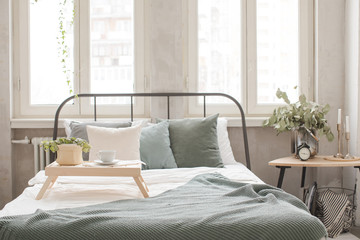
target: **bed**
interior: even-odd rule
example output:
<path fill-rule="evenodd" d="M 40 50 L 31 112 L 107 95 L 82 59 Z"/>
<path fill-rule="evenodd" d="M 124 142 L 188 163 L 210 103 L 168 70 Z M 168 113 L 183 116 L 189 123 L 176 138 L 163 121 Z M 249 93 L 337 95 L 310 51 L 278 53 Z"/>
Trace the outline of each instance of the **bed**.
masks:
<path fill-rule="evenodd" d="M 174 167 L 167 162 L 156 162 L 156 167 L 142 171 L 142 175 L 149 188 L 150 198 L 144 199 L 132 179 L 111 177 L 59 177 L 54 187 L 40 200 L 34 200 L 46 178 L 42 170 L 29 181 L 29 185 L 21 195 L 6 205 L 0 212 L 0 239 L 322 239 L 327 237 L 326 230 L 321 222 L 310 214 L 303 203 L 295 197 L 265 183 L 249 170 L 251 169 L 245 118 L 241 105 L 231 96 L 219 93 L 136 93 L 132 94 L 80 94 L 76 97 L 90 97 L 94 99 L 94 121 L 97 120 L 96 97 L 131 97 L 131 122 L 133 122 L 133 97 L 164 97 L 167 101 L 167 115 L 170 120 L 170 97 L 187 96 L 204 97 L 204 118 L 195 124 L 216 124 L 215 128 L 218 153 L 214 146 L 188 163 L 187 159 L 193 157 L 194 153 L 186 155 L 175 146 L 177 130 L 183 130 L 192 120 L 177 121 L 159 120 L 168 129 L 169 141 L 178 167 Z M 207 96 L 221 96 L 230 99 L 238 106 L 242 120 L 242 131 L 244 139 L 244 153 L 246 166 L 235 161 L 228 141 L 226 123 L 223 119 L 206 115 L 206 100 Z M 58 121 L 62 107 L 75 97 L 70 97 L 60 105 L 55 115 L 53 139 L 57 138 Z M 223 162 L 212 162 L 208 167 L 201 163 L 193 166 L 195 159 L 212 160 L 213 154 L 218 154 Z M 188 152 L 200 150 L 202 146 L 192 141 L 190 145 L 180 146 L 191 149 Z M 94 138 L 93 133 L 89 132 L 90 145 Z M 111 126 L 106 130 L 99 126 L 104 131 L 115 131 Z M 140 148 L 141 159 L 146 158 Z M 200 126 L 189 130 L 188 135 Z M 211 132 L 206 130 L 204 138 Z M 153 125 L 146 123 L 152 127 L 162 125 L 158 124 Z M 132 124 L 135 130 L 137 124 Z M 191 145 L 197 145 L 194 150 Z M 160 158 L 155 154 L 154 159 Z M 153 139 L 154 135 L 148 135 Z M 208 156 L 208 152 L 214 153 Z"/>

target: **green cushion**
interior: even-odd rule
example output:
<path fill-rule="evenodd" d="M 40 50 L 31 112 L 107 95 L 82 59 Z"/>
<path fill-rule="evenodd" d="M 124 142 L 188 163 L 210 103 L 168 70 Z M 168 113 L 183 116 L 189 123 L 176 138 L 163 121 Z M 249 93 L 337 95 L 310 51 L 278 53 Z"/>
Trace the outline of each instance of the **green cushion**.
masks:
<path fill-rule="evenodd" d="M 189 119 L 169 120 L 169 128 L 171 147 L 178 167 L 199 167 L 203 166 L 208 167 L 224 167 L 220 154 L 217 137 L 217 122 L 218 114 L 201 119 Z"/>
<path fill-rule="evenodd" d="M 143 169 L 156 169 L 173 168 L 177 168 L 177 167 L 172 151 L 170 147 L 169 130 L 168 131 L 169 123 L 167 122 L 161 122 L 161 123 L 150 126 L 142 129 L 140 139 L 140 156 L 142 161 L 146 163 Z"/>

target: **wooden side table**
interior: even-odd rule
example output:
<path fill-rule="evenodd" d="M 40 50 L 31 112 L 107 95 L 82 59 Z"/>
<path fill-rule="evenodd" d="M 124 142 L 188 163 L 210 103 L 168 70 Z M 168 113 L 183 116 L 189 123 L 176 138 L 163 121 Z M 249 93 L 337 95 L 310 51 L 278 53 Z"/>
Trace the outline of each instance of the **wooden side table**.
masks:
<path fill-rule="evenodd" d="M 316 156 L 306 161 L 302 161 L 298 159 L 293 156 L 289 156 L 289 157 L 280 158 L 269 162 L 268 164 L 271 166 L 276 166 L 274 167 L 280 168 L 280 170 L 277 187 L 281 188 L 286 168 L 297 167 L 302 167 L 301 187 L 304 187 L 305 180 L 306 174 L 306 168 L 309 167 L 351 167 L 358 168 L 360 171 L 360 161 L 348 161 L 344 160 L 334 161 L 325 160 L 326 156 Z"/>
<path fill-rule="evenodd" d="M 99 165 L 92 162 L 85 162 L 82 164 L 74 166 L 60 166 L 57 162 L 53 162 L 45 168 L 45 175 L 48 176 L 46 180 L 41 189 L 36 197 L 36 200 L 40 200 L 43 196 L 47 189 L 52 187 L 59 176 L 104 176 L 127 177 L 132 177 L 140 190 L 142 194 L 145 198 L 149 197 L 148 193 L 149 191 L 147 186 L 141 174 L 141 164 L 129 165 L 124 166 L 122 165 Z"/>

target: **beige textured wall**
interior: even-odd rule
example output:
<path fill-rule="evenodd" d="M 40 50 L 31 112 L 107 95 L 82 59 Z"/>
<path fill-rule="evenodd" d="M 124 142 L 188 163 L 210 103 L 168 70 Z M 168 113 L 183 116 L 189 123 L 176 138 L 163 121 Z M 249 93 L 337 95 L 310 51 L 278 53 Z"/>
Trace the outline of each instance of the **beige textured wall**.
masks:
<path fill-rule="evenodd" d="M 12 144 L 12 156 L 14 160 L 13 177 L 14 175 L 14 197 L 20 195 L 27 185 L 28 181 L 34 176 L 34 146 L 31 144 Z M 52 129 L 43 129 L 13 129 L 13 139 L 24 139 L 26 135 L 30 139 L 34 137 L 47 137 L 52 136 Z M 65 136 L 65 132 L 64 129 L 59 129 L 58 136 Z"/>
<path fill-rule="evenodd" d="M 182 0 L 152 0 L 147 2 L 149 7 L 146 11 L 147 18 L 146 22 L 147 26 L 149 53 L 147 57 L 151 83 L 150 87 L 151 91 L 179 91 L 184 84 L 183 63 L 183 45 L 186 40 L 182 34 L 182 24 L 184 20 L 182 14 Z M 344 77 L 344 17 L 345 0 L 317 0 L 318 17 L 316 26 L 318 30 L 317 39 L 317 72 L 316 99 L 322 104 L 328 103 L 333 107 L 329 117 L 331 125 L 335 127 L 336 119 L 336 109 L 344 106 L 344 89 L 343 85 Z M 267 183 L 276 185 L 278 176 L 279 170 L 268 166 L 268 161 L 281 157 L 289 155 L 290 149 L 290 134 L 276 135 L 272 128 L 252 127 L 248 129 L 249 133 L 250 153 L 253 171 Z M 16 179 L 14 183 L 16 196 L 20 193 L 33 173 L 32 162 L 32 146 L 15 145 L 13 152 L 13 161 L 16 166 L 13 171 Z M 341 169 L 324 170 L 309 170 L 307 182 L 310 182 L 317 177 L 321 185 L 340 183 L 342 179 Z M 301 196 L 300 182 L 301 168 L 287 169 L 283 185 L 285 190 L 297 196 Z M 240 138 L 240 128 L 230 128 L 229 133 L 235 155 L 238 160 L 243 159 L 242 152 L 243 147 Z M 13 133 L 18 140 L 26 135 L 30 137 L 51 135 L 48 129 L 14 129 Z M 164 117 L 164 103 L 153 101 L 151 109 L 153 116 Z M 329 154 L 336 151 L 336 143 L 327 143 L 326 139 L 321 139 L 321 153 Z M 5 14 L 0 14 L 0 24 L 8 22 Z M 183 103 L 179 101 L 174 101 L 175 107 L 183 108 Z M 5 171 L 11 171 L 9 158 L 6 162 Z M 0 1 L 0 8 L 2 12 L 4 1 Z M 173 117 L 181 116 L 180 110 Z M 12 196 L 6 193 L 6 199 Z M 8 141 L 9 136 L 3 138 Z M 4 40 L 2 34 L 0 40 Z M 1 60 L 4 55 L 0 55 Z M 0 186 L 4 186 L 2 181 Z"/>
<path fill-rule="evenodd" d="M 148 10 L 149 14 L 149 28 L 148 35 L 150 50 L 150 67 L 149 76 L 151 81 L 150 92 L 182 92 L 184 84 L 183 67 L 183 50 L 182 23 L 183 19 L 182 12 L 182 1 L 174 1 L 152 0 Z M 167 111 L 165 98 L 151 98 L 151 116 L 166 118 L 167 116 Z M 179 118 L 183 117 L 183 109 L 184 107 L 182 98 L 171 98 L 170 105 L 172 109 L 178 109 L 175 111 L 171 111 L 171 118 Z"/>
<path fill-rule="evenodd" d="M 0 148 L 0 208 L 7 202 L 12 199 L 13 190 L 12 189 L 12 173 L 11 148 L 10 109 L 10 77 L 11 79 L 10 64 L 11 60 L 10 53 L 11 49 L 10 40 L 10 7 L 10 0 L 4 0 L 0 2 L 0 143 L 1 141 Z"/>
<path fill-rule="evenodd" d="M 358 0 L 346 0 L 345 36 L 345 82 L 346 80 L 345 89 L 345 113 L 350 116 L 350 127 L 351 133 L 350 150 L 351 154 L 358 156 L 360 155 L 359 141 L 360 131 L 359 125 L 360 121 L 360 115 L 359 108 L 360 102 L 359 95 L 360 91 L 359 86 L 360 81 L 359 74 L 359 61 L 360 57 L 359 44 L 360 37 L 359 36 L 360 28 L 359 24 L 360 18 L 360 5 Z M 353 188 L 355 181 L 355 176 L 359 177 L 358 171 L 350 168 L 344 168 L 343 172 L 344 180 L 344 186 L 348 188 Z M 360 222 L 360 213 L 358 210 L 356 217 L 358 226 Z M 359 195 L 357 197 L 357 207 L 360 204 Z M 359 194 L 360 188 L 359 183 L 357 191 Z"/>
<path fill-rule="evenodd" d="M 344 51 L 345 45 L 344 38 L 345 16 L 345 1 L 341 0 L 317 0 L 316 5 L 317 11 L 315 28 L 316 30 L 315 42 L 316 66 L 315 72 L 317 91 L 315 91 L 315 100 L 322 104 L 329 103 L 332 109 L 327 118 L 336 137 L 337 109 L 340 108 L 344 109 L 344 95 L 345 91 L 344 84 L 345 74 Z M 342 183 L 342 168 L 321 168 L 316 171 L 317 180 L 320 185 L 335 186 L 340 186 Z M 337 141 L 330 143 L 323 139 L 320 144 L 320 154 L 332 154 L 337 152 Z"/>

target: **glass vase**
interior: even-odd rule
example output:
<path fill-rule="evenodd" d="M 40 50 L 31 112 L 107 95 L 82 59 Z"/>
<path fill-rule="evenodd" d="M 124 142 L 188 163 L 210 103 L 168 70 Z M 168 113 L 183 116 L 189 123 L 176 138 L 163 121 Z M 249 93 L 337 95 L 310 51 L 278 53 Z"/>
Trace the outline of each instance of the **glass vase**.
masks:
<path fill-rule="evenodd" d="M 305 143 L 306 144 L 310 147 L 311 157 L 315 156 L 319 151 L 319 141 L 317 137 L 316 136 L 316 131 L 314 130 L 308 130 L 305 128 L 301 127 L 294 130 L 293 129 L 291 140 L 291 149 L 292 153 L 296 154 L 296 151 L 298 147 Z"/>

